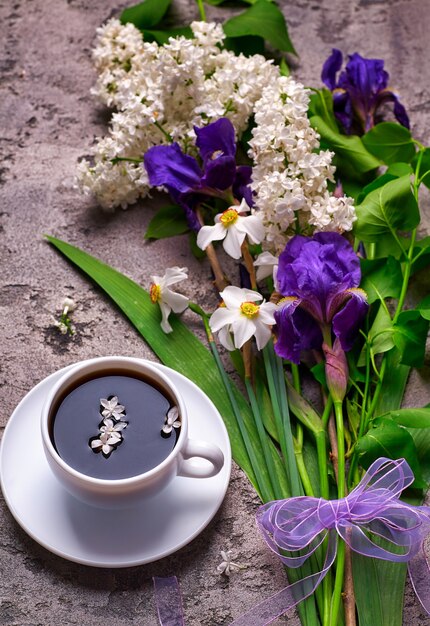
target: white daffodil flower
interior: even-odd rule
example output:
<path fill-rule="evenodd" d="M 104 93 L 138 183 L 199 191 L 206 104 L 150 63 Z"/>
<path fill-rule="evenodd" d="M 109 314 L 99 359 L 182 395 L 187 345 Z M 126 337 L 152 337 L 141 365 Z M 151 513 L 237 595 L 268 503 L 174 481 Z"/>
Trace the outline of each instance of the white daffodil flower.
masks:
<path fill-rule="evenodd" d="M 101 413 L 104 418 L 113 418 L 117 421 L 124 417 L 125 406 L 118 403 L 118 397 L 114 395 L 110 400 L 101 398 L 100 401 L 101 406 L 104 407 Z"/>
<path fill-rule="evenodd" d="M 279 258 L 267 251 L 265 251 L 258 255 L 254 262 L 254 266 L 257 268 L 256 275 L 257 282 L 261 281 L 270 276 L 272 276 L 276 288 L 276 278 L 278 267 L 279 262 Z"/>
<path fill-rule="evenodd" d="M 112 419 L 107 418 L 103 420 L 103 424 L 100 428 L 100 432 L 108 434 L 112 437 L 116 438 L 119 442 L 122 438 L 121 431 L 127 426 L 127 422 L 119 421 L 115 423 Z"/>
<path fill-rule="evenodd" d="M 91 448 L 97 451 L 102 450 L 103 454 L 107 455 L 111 453 L 115 446 L 121 440 L 121 435 L 119 439 L 113 436 L 108 433 L 102 433 L 99 439 L 94 439 L 96 440 L 91 441 Z"/>
<path fill-rule="evenodd" d="M 181 420 L 179 416 L 179 412 L 178 407 L 175 406 L 170 409 L 167 414 L 166 418 L 166 422 L 162 429 L 165 434 L 171 433 L 173 428 L 181 428 Z"/>
<path fill-rule="evenodd" d="M 240 206 L 235 207 L 233 206 L 215 217 L 215 224 L 212 226 L 203 226 L 199 231 L 197 237 L 197 245 L 204 250 L 212 241 L 223 240 L 223 247 L 227 254 L 236 259 L 238 259 L 242 256 L 241 247 L 247 235 L 251 243 L 258 244 L 264 239 L 265 231 L 261 218 L 257 215 L 244 216 L 250 209 L 245 200 L 243 198 Z"/>
<path fill-rule="evenodd" d="M 161 328 L 165 333 L 169 333 L 173 330 L 168 322 L 168 318 L 171 312 L 182 313 L 188 306 L 189 299 L 184 295 L 176 293 L 169 288 L 170 286 L 188 278 L 187 273 L 188 269 L 175 266 L 167 269 L 163 277 L 155 276 L 151 276 L 150 294 L 151 302 L 159 304 L 162 315 Z"/>
<path fill-rule="evenodd" d="M 223 560 L 217 567 L 217 571 L 221 574 L 228 576 L 230 576 L 231 572 L 235 569 L 241 570 L 245 568 L 245 566 L 240 565 L 231 560 L 232 554 L 230 550 L 228 551 L 221 550 L 221 556 Z"/>
<path fill-rule="evenodd" d="M 275 324 L 274 312 L 276 308 L 275 304 L 263 301 L 260 305 L 255 303 L 263 299 L 261 295 L 254 291 L 229 285 L 220 294 L 225 305 L 218 308 L 212 315 L 210 319 L 210 327 L 213 332 L 219 332 L 218 339 L 229 350 L 242 347 L 251 337 L 255 336 L 258 350 L 262 349 L 270 339 L 271 333 L 271 326 Z M 233 335 L 234 342 L 229 334 Z"/>

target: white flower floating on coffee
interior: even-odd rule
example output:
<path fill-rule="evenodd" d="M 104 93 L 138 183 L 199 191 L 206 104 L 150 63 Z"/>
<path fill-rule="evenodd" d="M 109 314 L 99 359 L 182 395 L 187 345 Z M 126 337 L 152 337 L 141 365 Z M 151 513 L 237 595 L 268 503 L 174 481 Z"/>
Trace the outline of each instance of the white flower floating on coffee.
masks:
<path fill-rule="evenodd" d="M 100 403 L 101 408 L 100 412 L 103 418 L 99 425 L 99 437 L 92 438 L 88 443 L 95 453 L 101 452 L 107 459 L 123 440 L 122 432 L 129 424 L 125 421 L 121 421 L 125 416 L 125 406 L 120 404 L 116 395 L 109 399 L 101 398 Z"/>
<path fill-rule="evenodd" d="M 179 415 L 179 411 L 178 407 L 174 406 L 174 407 L 170 408 L 166 416 L 166 420 L 164 425 L 162 429 L 162 434 L 165 436 L 169 436 L 172 432 L 173 429 L 179 429 L 181 426 L 181 419 Z"/>
<path fill-rule="evenodd" d="M 110 400 L 108 399 L 100 399 L 100 403 L 103 408 L 101 413 L 104 418 L 113 418 L 118 421 L 124 417 L 125 407 L 124 405 L 119 404 L 117 396 L 113 396 Z"/>

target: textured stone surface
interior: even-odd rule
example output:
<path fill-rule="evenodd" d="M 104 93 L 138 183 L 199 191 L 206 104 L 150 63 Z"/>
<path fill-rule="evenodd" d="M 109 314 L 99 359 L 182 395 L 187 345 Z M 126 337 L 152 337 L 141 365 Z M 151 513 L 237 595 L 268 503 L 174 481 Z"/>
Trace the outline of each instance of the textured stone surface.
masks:
<path fill-rule="evenodd" d="M 1 94 L 0 182 L 3 190 L 0 211 L 0 238 L 1 284 L 0 301 L 2 358 L 0 372 L 2 397 L 0 422 L 3 428 L 14 407 L 33 385 L 53 371 L 80 359 L 115 353 L 153 358 L 147 347 L 107 300 L 43 242 L 41 233 L 50 232 L 80 246 L 140 281 L 172 264 L 188 264 L 192 278 L 187 289 L 195 298 L 214 304 L 214 295 L 205 286 L 210 276 L 207 266 L 189 258 L 186 238 L 149 244 L 143 242 L 142 236 L 156 205 L 147 201 L 129 211 L 106 215 L 75 191 L 73 182 L 76 160 L 85 154 L 94 137 L 105 132 L 106 114 L 88 94 L 95 77 L 89 57 L 96 27 L 106 18 L 119 12 L 122 4 L 112 0 L 5 0 L 0 3 L 3 45 L 0 50 Z M 151 577 L 178 574 L 183 590 L 187 626 L 222 626 L 286 582 L 281 568 L 264 549 L 252 519 L 258 500 L 240 471 L 235 467 L 226 499 L 216 518 L 198 538 L 175 555 L 148 566 L 117 571 L 87 568 L 55 557 L 28 537 L 16 524 L 3 501 L 0 508 L 0 624 L 23 626 L 85 625 L 126 626 L 131 624 L 153 626 L 157 623 L 153 602 Z M 424 58 L 430 26 L 429 4 L 418 0 L 287 0 L 282 3 L 294 43 L 301 57 L 294 69 L 304 83 L 318 85 L 321 64 L 334 45 L 346 52 L 360 51 L 363 55 L 385 58 L 393 83 L 403 94 L 417 137 L 428 143 L 430 124 L 430 69 Z M 51 327 L 51 317 L 66 294 L 79 302 L 74 318 L 79 332 L 73 340 L 67 341 Z M 410 382 L 407 399 L 413 405 L 430 402 L 429 372 L 426 368 Z M 216 573 L 221 549 L 232 549 L 239 562 L 249 566 L 227 579 Z M 405 625 L 428 624 L 410 591 L 406 598 Z M 194 2 L 183 0 L 176 8 L 173 20 L 185 22 L 198 13 Z M 417 295 L 428 289 L 428 278 L 422 276 L 416 286 Z M 209 7 L 208 17 L 221 17 L 222 11 Z M 294 616 L 278 623 L 297 624 Z"/>

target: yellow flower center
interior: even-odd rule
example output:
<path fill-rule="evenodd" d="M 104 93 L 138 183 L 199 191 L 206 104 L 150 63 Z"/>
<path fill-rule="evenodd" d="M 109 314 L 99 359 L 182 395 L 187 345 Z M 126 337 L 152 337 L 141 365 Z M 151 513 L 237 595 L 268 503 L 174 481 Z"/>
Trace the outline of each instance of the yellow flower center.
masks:
<path fill-rule="evenodd" d="M 241 312 L 242 314 L 250 319 L 256 317 L 259 313 L 260 306 L 252 302 L 243 302 L 240 307 Z"/>
<path fill-rule="evenodd" d="M 161 294 L 161 290 L 160 285 L 153 283 L 151 283 L 149 293 L 152 303 L 157 303 L 160 298 Z"/>
<path fill-rule="evenodd" d="M 220 220 L 223 225 L 227 228 L 228 227 L 232 224 L 236 222 L 239 216 L 238 211 L 232 208 L 229 208 L 221 214 Z"/>

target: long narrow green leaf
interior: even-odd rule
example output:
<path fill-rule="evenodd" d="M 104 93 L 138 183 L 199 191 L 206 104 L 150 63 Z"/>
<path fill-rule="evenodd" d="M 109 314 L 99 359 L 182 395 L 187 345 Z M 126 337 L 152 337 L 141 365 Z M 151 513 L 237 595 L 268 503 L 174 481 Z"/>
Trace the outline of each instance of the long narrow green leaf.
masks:
<path fill-rule="evenodd" d="M 224 419 L 229 434 L 234 460 L 245 472 L 258 492 L 257 482 L 251 467 L 236 421 L 231 405 L 225 393 L 222 381 L 211 354 L 194 334 L 173 314 L 169 320 L 173 329 L 172 333 L 166 336 L 160 327 L 160 313 L 158 307 L 153 305 L 147 292 L 136 283 L 124 275 L 76 247 L 53 237 L 47 236 L 47 240 L 67 258 L 85 273 L 106 292 L 135 327 L 163 363 L 186 376 L 198 385 L 214 403 Z M 237 387 L 233 387 L 234 393 L 255 450 L 261 472 L 265 472 L 265 464 L 263 455 L 258 443 L 258 435 L 249 406 Z M 270 447 L 274 462 L 281 481 L 285 484 L 285 472 L 275 448 L 272 444 Z"/>

